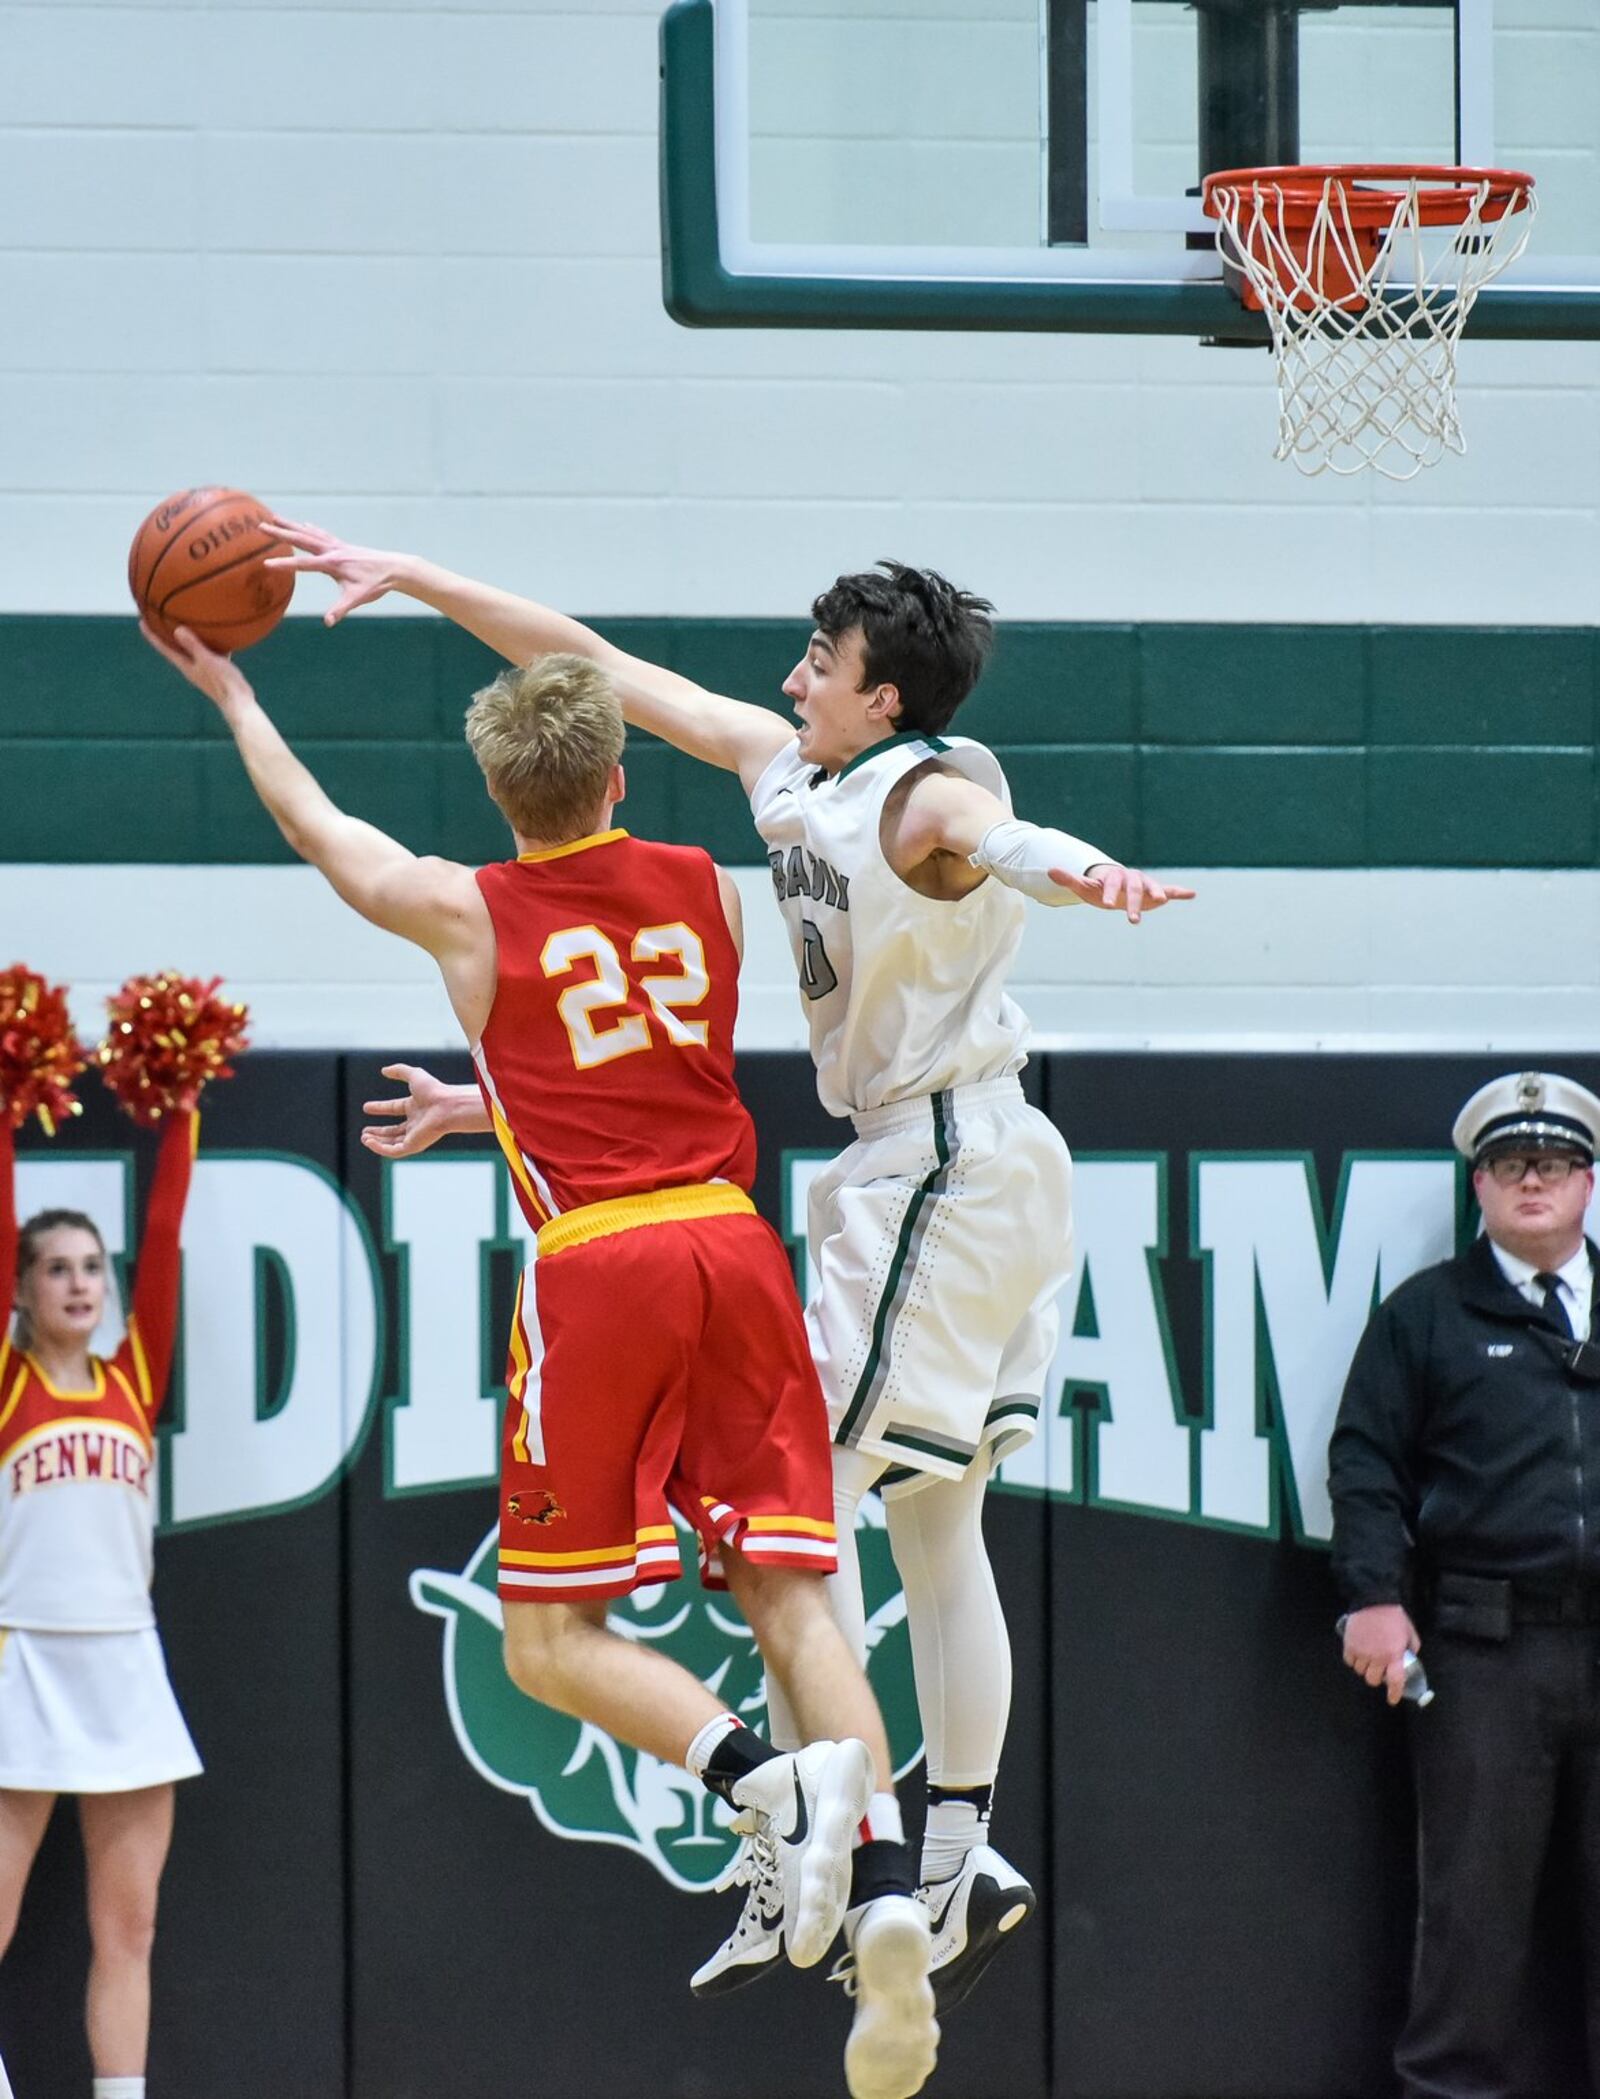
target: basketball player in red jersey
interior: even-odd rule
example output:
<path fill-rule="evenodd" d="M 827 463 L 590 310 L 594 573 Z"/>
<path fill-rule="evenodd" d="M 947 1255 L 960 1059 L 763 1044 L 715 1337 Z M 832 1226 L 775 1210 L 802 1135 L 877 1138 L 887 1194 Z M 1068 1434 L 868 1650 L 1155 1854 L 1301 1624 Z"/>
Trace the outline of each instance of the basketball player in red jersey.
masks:
<path fill-rule="evenodd" d="M 539 1247 L 516 1303 L 503 1460 L 499 1572 L 509 1674 L 530 1695 L 698 1775 L 777 1856 L 785 1949 L 796 1966 L 818 1962 L 844 1921 L 854 1954 L 858 1996 L 844 2067 L 854 2099 L 911 2099 L 933 2067 L 938 2034 L 928 1976 L 931 1936 L 894 1802 L 884 1727 L 868 1684 L 827 1605 L 821 1579 L 836 1567 L 827 1419 L 782 1244 L 750 1203 L 755 1134 L 732 1077 L 740 924 L 736 889 L 702 851 L 637 841 L 609 821 L 624 792 L 622 711 L 606 672 L 576 656 L 503 673 L 471 703 L 467 738 L 517 845 L 516 858 L 479 870 L 415 856 L 378 829 L 340 813 L 276 733 L 239 668 L 180 629 L 177 649 L 146 637 L 223 714 L 261 800 L 291 845 L 365 918 L 433 954 L 472 1051 L 483 1098 Z M 742 1725 L 698 1679 L 665 1656 L 608 1630 L 607 1599 L 680 1572 L 673 1509 L 694 1525 L 706 1579 L 730 1587 L 773 1674 L 793 1702 L 809 1747 L 783 1754 Z"/>
<path fill-rule="evenodd" d="M 106 1252 L 94 1220 L 75 1210 L 46 1210 L 19 1224 L 15 1205 L 13 1140 L 8 1118 L 0 1111 L 0 1954 L 8 1947 L 35 1856 L 59 1794 L 77 1794 L 86 1861 L 91 1947 L 86 2016 L 96 2099 L 142 2099 L 150 2012 L 150 1960 L 158 1891 L 174 1824 L 174 1783 L 202 1769 L 172 1690 L 151 1605 L 154 1423 L 165 1396 L 178 1319 L 181 1224 L 198 1130 L 197 1113 L 175 1113 L 164 1125 L 124 1340 L 108 1359 L 89 1353 L 105 1298 Z"/>

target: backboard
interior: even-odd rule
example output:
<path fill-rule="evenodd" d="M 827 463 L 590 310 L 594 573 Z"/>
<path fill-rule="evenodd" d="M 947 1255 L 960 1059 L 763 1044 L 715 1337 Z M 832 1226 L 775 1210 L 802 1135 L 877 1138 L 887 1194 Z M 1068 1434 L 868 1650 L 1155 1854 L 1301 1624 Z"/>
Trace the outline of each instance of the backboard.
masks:
<path fill-rule="evenodd" d="M 1412 161 L 1523 169 L 1535 176 L 1540 210 L 1530 250 L 1475 306 L 1467 330 L 1473 337 L 1600 337 L 1600 16 L 1591 0 L 1380 0 L 1359 6 L 1274 0 L 696 0 L 675 0 L 662 21 L 662 195 L 664 290 L 668 310 L 687 325 L 972 328 L 1164 333 L 1264 342 L 1266 329 L 1224 290 L 1213 225 L 1200 214 L 1198 182 L 1215 168 L 1272 163 Z"/>

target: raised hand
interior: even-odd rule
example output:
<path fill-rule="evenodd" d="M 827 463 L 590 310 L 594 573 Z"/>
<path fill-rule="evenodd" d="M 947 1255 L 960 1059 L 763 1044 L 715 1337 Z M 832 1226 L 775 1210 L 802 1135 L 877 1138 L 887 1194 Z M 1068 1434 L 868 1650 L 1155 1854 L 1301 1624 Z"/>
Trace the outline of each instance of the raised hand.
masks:
<path fill-rule="evenodd" d="M 1138 923 L 1143 913 L 1175 901 L 1191 900 L 1197 893 L 1191 888 L 1174 884 L 1164 884 L 1140 870 L 1112 862 L 1099 863 L 1083 877 L 1054 867 L 1048 871 L 1052 882 L 1074 894 L 1080 901 L 1104 910 L 1123 909 L 1130 923 Z"/>
<path fill-rule="evenodd" d="M 462 1121 L 463 1089 L 444 1084 L 423 1068 L 397 1063 L 382 1068 L 382 1075 L 408 1087 L 405 1096 L 365 1101 L 362 1112 L 370 1116 L 395 1119 L 397 1127 L 365 1127 L 361 1133 L 362 1145 L 382 1157 L 396 1159 L 417 1156 L 444 1137 L 475 1124 Z"/>
<path fill-rule="evenodd" d="M 146 621 L 140 620 L 140 630 L 149 644 L 187 680 L 226 713 L 230 705 L 252 702 L 253 688 L 233 660 L 210 649 L 189 628 L 181 626 L 175 630 L 176 644 L 170 644 L 157 634 Z"/>
<path fill-rule="evenodd" d="M 267 558 L 265 566 L 330 576 L 342 587 L 338 599 L 323 616 L 325 625 L 336 625 L 352 610 L 377 600 L 397 585 L 401 555 L 354 545 L 313 524 L 272 517 L 261 520 L 260 529 L 279 542 L 285 551 Z"/>

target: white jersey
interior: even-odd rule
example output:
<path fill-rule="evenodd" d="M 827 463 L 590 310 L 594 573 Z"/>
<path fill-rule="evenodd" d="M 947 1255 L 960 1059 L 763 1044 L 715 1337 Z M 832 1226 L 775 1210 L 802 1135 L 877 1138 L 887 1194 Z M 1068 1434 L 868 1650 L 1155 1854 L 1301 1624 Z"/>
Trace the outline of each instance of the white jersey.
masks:
<path fill-rule="evenodd" d="M 833 778 L 805 762 L 792 741 L 768 765 L 751 791 L 752 814 L 763 839 L 799 971 L 822 1104 L 835 1115 L 860 1114 L 892 1103 L 1014 1074 L 1024 1063 L 1029 1023 L 1004 988 L 1020 942 L 1026 907 L 1020 895 L 991 877 L 959 901 L 938 901 L 914 891 L 889 865 L 879 840 L 882 811 L 892 789 L 912 771 L 937 756 L 1012 807 L 1004 775 L 992 752 L 969 739 L 903 734 L 870 747 Z"/>

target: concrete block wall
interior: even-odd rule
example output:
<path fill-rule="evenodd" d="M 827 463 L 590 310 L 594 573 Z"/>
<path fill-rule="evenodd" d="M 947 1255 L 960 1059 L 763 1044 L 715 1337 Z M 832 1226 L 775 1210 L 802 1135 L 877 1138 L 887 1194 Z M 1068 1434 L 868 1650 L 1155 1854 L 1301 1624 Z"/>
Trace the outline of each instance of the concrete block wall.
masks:
<path fill-rule="evenodd" d="M 1595 499 L 1600 345 L 1467 345 L 1462 361 L 1470 454 L 1406 487 L 1307 484 L 1269 459 L 1274 417 L 1266 362 L 1173 340 L 682 332 L 660 311 L 656 219 L 656 7 L 643 0 L 489 6 L 8 3 L 0 8 L 0 490 L 11 526 L 0 610 L 119 610 L 129 526 L 171 487 L 221 476 L 379 542 L 401 539 L 592 612 L 791 615 L 829 574 L 895 546 L 986 588 L 1010 618 L 1591 621 L 1600 607 Z M 907 49 L 947 36 L 1002 79 L 1033 0 L 924 2 L 897 23 Z M 1561 80 L 1588 78 L 1600 32 L 1580 14 L 1540 44 Z M 919 104 L 878 94 L 875 119 L 916 129 Z M 811 122 L 866 123 L 860 92 Z M 814 45 L 828 21 L 797 24 Z"/>
<path fill-rule="evenodd" d="M 1524 841 L 1549 809 L 1545 840 L 1504 857 L 1558 871 L 1569 899 L 1590 897 L 1594 865 L 1593 720 L 1521 652 L 1515 634 L 1600 620 L 1600 345 L 1468 344 L 1461 360 L 1469 454 L 1406 486 L 1307 483 L 1269 459 L 1274 417 L 1267 363 L 1173 340 L 678 330 L 661 312 L 656 224 L 656 15 L 645 0 L 302 6 L 210 0 L 12 0 L 0 7 L 0 493 L 7 525 L 0 614 L 125 615 L 125 546 L 140 515 L 174 487 L 222 478 L 374 543 L 401 543 L 601 619 L 792 619 L 831 575 L 891 551 L 937 565 L 991 595 L 1008 621 L 1134 624 L 1172 654 L 1163 721 L 1132 718 L 1112 680 L 1100 733 L 1059 739 L 1016 712 L 974 730 L 1018 750 L 1062 821 L 1126 830 L 1156 864 L 1225 864 L 1240 796 L 1259 821 L 1240 898 L 1260 897 L 1265 853 L 1372 957 L 1416 895 L 1370 877 L 1350 838 L 1405 838 L 1413 808 L 1426 813 L 1419 858 L 1479 870 L 1432 893 L 1453 977 L 1408 1017 L 1293 941 L 1240 942 L 1195 913 L 1183 962 L 1155 968 L 1177 936 L 1143 941 L 1136 1004 L 1099 1001 L 1133 1036 L 1250 1033 L 1270 1018 L 1313 1037 L 1481 1026 L 1472 925 L 1534 901 L 1538 881 L 1501 887 L 1493 815 L 1510 800 Z M 269 851 L 226 751 L 128 687 L 89 644 L 82 670 L 101 742 L 80 743 L 58 793 L 75 823 L 40 822 L 57 789 L 47 745 L 82 728 L 73 680 L 41 680 L 21 621 L 0 650 L 0 786 L 15 790 L 0 872 L 0 947 L 96 985 L 110 964 L 83 951 L 84 912 L 142 914 L 91 865 L 87 897 L 55 874 L 65 856 L 98 861 L 132 808 L 191 807 L 213 861 Z M 1478 645 L 1420 640 L 1356 725 L 1338 685 L 1305 688 L 1291 649 L 1242 704 L 1227 635 L 1258 624 L 1508 628 L 1506 704 L 1456 705 L 1458 667 Z M 383 773 L 327 738 L 328 780 L 404 832 L 431 822 L 472 783 L 420 769 L 434 721 L 406 733 L 398 699 Z M 284 1041 L 313 1013 L 340 1043 L 369 1023 L 300 892 L 261 983 L 282 986 Z M 1033 0 L 904 0 L 897 38 L 1010 54 Z M 209 912 L 184 880 L 160 899 L 163 959 L 236 970 Z M 1575 95 L 1600 34 L 1567 0 L 1541 0 L 1545 54 Z M 1507 985 L 1569 989 L 1571 947 L 1532 936 Z M 852 91 L 829 122 L 927 124 L 924 104 Z M 728 818 L 711 781 L 654 803 L 690 833 Z M 747 1012 L 776 1012 L 792 998 L 781 957 L 747 988 Z M 361 627 L 362 675 L 380 678 L 389 645 L 381 612 Z M 849 10 L 791 2 L 810 45 Z M 318 685 L 296 679 L 294 732 L 317 734 Z M 999 72 L 974 80 L 985 123 L 1001 123 Z M 1516 125 L 1536 136 L 1540 103 L 1519 74 Z M 283 917 L 262 887 L 240 912 Z M 803 95 L 784 119 L 803 144 Z"/>

